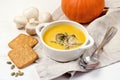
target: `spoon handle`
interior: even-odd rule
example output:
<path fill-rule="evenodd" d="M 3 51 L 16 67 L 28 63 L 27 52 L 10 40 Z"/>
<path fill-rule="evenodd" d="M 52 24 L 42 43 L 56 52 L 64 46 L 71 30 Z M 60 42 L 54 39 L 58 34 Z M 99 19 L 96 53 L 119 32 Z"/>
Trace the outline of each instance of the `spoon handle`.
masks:
<path fill-rule="evenodd" d="M 111 9 L 116 8 L 120 8 L 120 7 L 104 7 L 104 9 L 108 9 L 113 8 Z"/>
<path fill-rule="evenodd" d="M 95 51 L 92 56 L 97 57 L 95 58 L 99 58 L 100 52 L 104 45 L 108 43 L 114 36 L 116 34 L 117 30 L 115 27 L 108 27 L 105 35 L 101 43 Z"/>

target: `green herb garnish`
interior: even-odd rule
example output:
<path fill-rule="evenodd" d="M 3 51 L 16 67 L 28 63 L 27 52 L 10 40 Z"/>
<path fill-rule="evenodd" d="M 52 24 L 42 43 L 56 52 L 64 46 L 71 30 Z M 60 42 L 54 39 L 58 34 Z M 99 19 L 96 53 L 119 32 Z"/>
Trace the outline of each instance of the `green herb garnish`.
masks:
<path fill-rule="evenodd" d="M 77 38 L 74 34 L 70 35 L 69 36 L 66 32 L 64 33 L 60 33 L 56 34 L 55 39 L 55 41 L 49 41 L 56 44 L 58 44 L 65 47 L 65 49 L 69 49 L 74 46 L 78 46 L 82 44 L 81 43 L 77 43 Z"/>

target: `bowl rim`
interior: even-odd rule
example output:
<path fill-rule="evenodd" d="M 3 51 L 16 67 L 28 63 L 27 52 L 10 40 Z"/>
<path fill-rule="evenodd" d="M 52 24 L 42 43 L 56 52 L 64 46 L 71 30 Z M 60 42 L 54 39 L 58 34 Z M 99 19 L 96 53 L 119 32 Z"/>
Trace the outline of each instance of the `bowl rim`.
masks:
<path fill-rule="evenodd" d="M 54 21 L 47 24 L 46 27 L 43 28 L 39 34 L 41 35 L 39 35 L 41 43 L 46 47 L 52 50 L 62 52 L 68 52 L 75 51 L 80 49 L 84 49 L 85 48 L 81 48 L 88 42 L 88 38 L 89 34 L 85 27 L 79 23 L 75 22 L 76 21 L 64 20 L 57 20 L 59 21 Z M 57 24 L 58 23 L 70 23 L 74 25 L 78 25 L 74 27 L 80 28 L 79 29 L 83 31 L 86 37 L 86 41 L 84 42 L 85 43 L 80 46 L 76 48 L 65 50 L 57 49 L 50 46 L 45 43 L 43 39 L 43 35 L 45 31 L 51 27 L 53 27 L 49 25 Z M 80 27 L 78 27 L 78 26 L 79 26 Z M 82 28 L 83 29 L 81 29 L 81 28 Z"/>

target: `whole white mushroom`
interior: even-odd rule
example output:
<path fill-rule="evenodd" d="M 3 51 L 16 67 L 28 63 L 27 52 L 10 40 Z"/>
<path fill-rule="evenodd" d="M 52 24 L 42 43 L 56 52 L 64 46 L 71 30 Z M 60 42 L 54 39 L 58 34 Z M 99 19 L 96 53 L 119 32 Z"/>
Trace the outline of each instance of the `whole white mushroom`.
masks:
<path fill-rule="evenodd" d="M 15 16 L 14 19 L 15 24 L 16 22 L 16 26 L 19 30 L 20 29 L 24 28 L 28 21 L 27 20 L 24 16 Z"/>
<path fill-rule="evenodd" d="M 42 23 L 50 22 L 54 19 L 52 19 L 52 15 L 48 12 L 42 12 L 44 13 L 40 13 L 39 18 L 39 22 Z"/>
<path fill-rule="evenodd" d="M 36 34 L 36 30 L 35 30 L 37 25 L 39 24 L 39 21 L 36 21 L 36 20 L 32 18 L 32 20 L 31 18 L 27 24 L 26 24 L 25 28 L 26 32 L 30 35 L 35 35 Z"/>
<path fill-rule="evenodd" d="M 39 10 L 37 8 L 33 7 L 32 7 L 30 8 L 29 8 L 24 11 L 23 10 L 23 14 L 28 20 L 28 22 L 31 18 L 35 18 L 33 19 L 38 20 L 39 14 Z"/>

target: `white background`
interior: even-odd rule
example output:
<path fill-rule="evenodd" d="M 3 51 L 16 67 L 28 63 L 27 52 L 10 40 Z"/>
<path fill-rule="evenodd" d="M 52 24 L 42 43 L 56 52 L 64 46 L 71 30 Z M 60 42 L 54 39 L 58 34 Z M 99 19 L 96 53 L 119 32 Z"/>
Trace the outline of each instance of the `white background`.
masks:
<path fill-rule="evenodd" d="M 39 77 L 36 72 L 34 66 L 36 65 L 34 64 L 26 68 L 25 68 L 21 70 L 25 72 L 25 75 L 22 77 L 15 78 L 10 76 L 10 74 L 12 71 L 10 70 L 10 66 L 6 64 L 6 61 L 10 59 L 7 57 L 8 51 L 11 49 L 8 47 L 8 43 L 16 36 L 20 33 L 24 33 L 24 31 L 18 30 L 17 30 L 15 25 L 13 21 L 13 17 L 17 15 L 22 15 L 23 10 L 30 7 L 37 7 L 41 12 L 48 11 L 52 13 L 60 4 L 61 0 L 0 0 L 0 80 L 39 80 Z M 71 80 L 116 80 L 120 79 L 120 63 L 117 63 L 110 66 L 100 69 L 87 73 L 82 74 L 78 74 Z M 16 71 L 17 71 L 17 69 L 13 70 Z"/>

